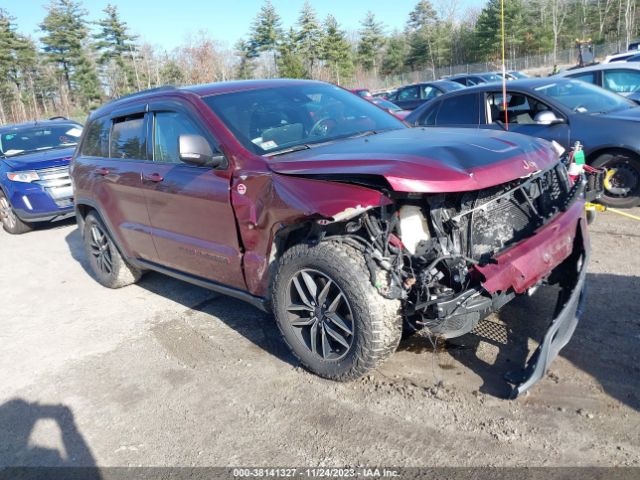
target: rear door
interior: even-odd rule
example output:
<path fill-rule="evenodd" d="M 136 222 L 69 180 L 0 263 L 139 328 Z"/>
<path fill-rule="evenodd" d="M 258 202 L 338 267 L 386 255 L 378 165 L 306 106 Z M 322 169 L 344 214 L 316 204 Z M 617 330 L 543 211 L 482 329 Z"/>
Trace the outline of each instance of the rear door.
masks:
<path fill-rule="evenodd" d="M 187 164 L 180 160 L 178 152 L 178 136 L 184 134 L 203 135 L 209 142 L 213 150 L 217 150 L 217 143 L 209 131 L 200 121 L 195 111 L 177 101 L 150 103 L 148 138 L 149 142 L 149 155 L 154 161 L 144 166 L 142 180 L 146 195 L 146 202 L 160 263 L 164 266 L 213 281 L 238 288 L 246 288 L 241 268 L 241 255 L 234 215 L 230 201 L 230 183 L 231 173 L 229 167 L 215 169 Z"/>
<path fill-rule="evenodd" d="M 142 165 L 147 161 L 145 104 L 114 112 L 111 116 L 97 120 L 90 127 L 86 140 L 83 144 L 77 167 L 87 178 L 83 180 L 84 188 L 90 189 L 89 196 L 97 201 L 101 215 L 128 256 L 155 261 L 157 257 L 150 230 L 149 221 L 141 179 Z"/>
<path fill-rule="evenodd" d="M 479 109 L 479 95 L 475 93 L 461 94 L 445 97 L 439 102 L 439 107 L 435 116 L 425 123 L 433 122 L 433 125 L 439 127 L 453 127 L 478 128 L 480 122 Z"/>

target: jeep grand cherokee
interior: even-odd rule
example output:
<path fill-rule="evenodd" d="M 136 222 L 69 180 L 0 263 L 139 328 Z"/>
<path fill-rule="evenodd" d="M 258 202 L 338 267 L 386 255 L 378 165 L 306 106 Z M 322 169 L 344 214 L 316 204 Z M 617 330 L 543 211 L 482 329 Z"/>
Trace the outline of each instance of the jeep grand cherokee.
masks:
<path fill-rule="evenodd" d="M 537 349 L 519 375 L 511 375 L 514 396 L 531 387 L 570 338 L 576 326 L 584 282 L 588 252 L 582 180 L 572 181 L 551 143 L 513 133 L 464 129 L 412 129 L 371 103 L 336 86 L 314 81 L 271 80 L 222 83 L 182 88 L 165 87 L 119 99 L 92 113 L 71 166 L 77 214 L 93 274 L 101 284 L 114 289 L 137 281 L 146 270 L 158 271 L 244 300 L 274 314 L 285 341 L 304 366 L 319 375 L 336 380 L 354 379 L 376 367 L 397 348 L 403 329 L 446 338 L 463 335 L 510 300 L 543 284 L 559 284 L 558 307 Z"/>

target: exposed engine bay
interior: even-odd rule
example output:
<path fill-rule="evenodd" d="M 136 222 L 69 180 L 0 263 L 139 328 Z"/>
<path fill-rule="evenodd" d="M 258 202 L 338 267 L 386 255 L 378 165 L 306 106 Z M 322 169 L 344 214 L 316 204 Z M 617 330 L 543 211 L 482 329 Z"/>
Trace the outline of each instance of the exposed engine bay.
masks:
<path fill-rule="evenodd" d="M 478 322 L 513 299 L 517 293 L 512 289 L 491 292 L 483 287 L 484 277 L 478 268 L 496 262 L 496 256 L 513 245 L 531 236 L 557 214 L 567 210 L 582 191 L 583 182 L 570 182 L 564 163 L 560 162 L 550 169 L 494 187 L 470 192 L 438 194 L 394 194 L 393 204 L 368 210 L 359 216 L 331 224 L 325 222 L 321 237 L 348 243 L 363 253 L 370 273 L 370 280 L 382 296 L 403 300 L 403 311 L 407 328 L 445 338 L 457 337 L 471 331 Z"/>

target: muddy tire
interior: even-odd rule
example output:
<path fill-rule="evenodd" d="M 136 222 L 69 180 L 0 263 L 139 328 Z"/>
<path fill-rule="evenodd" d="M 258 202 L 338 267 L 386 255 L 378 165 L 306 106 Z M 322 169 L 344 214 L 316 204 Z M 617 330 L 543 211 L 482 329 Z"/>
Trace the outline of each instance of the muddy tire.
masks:
<path fill-rule="evenodd" d="M 400 314 L 400 301 L 383 298 L 370 282 L 370 276 L 362 254 L 351 247 L 335 242 L 324 242 L 316 245 L 296 245 L 285 252 L 279 261 L 272 285 L 272 300 L 275 317 L 284 339 L 294 354 L 307 369 L 325 378 L 340 381 L 353 380 L 376 368 L 396 350 L 402 334 L 402 322 Z"/>
<path fill-rule="evenodd" d="M 129 264 L 124 260 L 110 236 L 107 230 L 98 215 L 92 212 L 87 215 L 84 221 L 84 242 L 85 250 L 92 272 L 99 283 L 106 287 L 116 289 L 135 283 L 141 278 L 142 272 Z"/>
<path fill-rule="evenodd" d="M 604 167 L 608 169 L 616 169 L 616 172 L 608 182 L 605 182 L 605 190 L 599 202 L 607 206 L 621 208 L 630 208 L 640 204 L 640 159 L 634 155 L 621 152 L 613 152 L 600 155 L 590 164 L 595 167 Z"/>
<path fill-rule="evenodd" d="M 16 235 L 26 233 L 33 230 L 33 226 L 30 224 L 21 220 L 16 214 L 12 206 L 9 201 L 1 191 L 0 194 L 0 220 L 2 223 L 3 229 L 8 233 Z"/>

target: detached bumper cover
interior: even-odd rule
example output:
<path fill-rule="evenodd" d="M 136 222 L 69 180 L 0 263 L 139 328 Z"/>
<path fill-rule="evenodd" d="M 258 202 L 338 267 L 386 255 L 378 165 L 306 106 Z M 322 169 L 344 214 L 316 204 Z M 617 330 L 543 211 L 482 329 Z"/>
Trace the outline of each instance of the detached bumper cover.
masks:
<path fill-rule="evenodd" d="M 585 247 L 585 253 L 582 259 L 581 268 L 574 286 L 568 292 L 565 286 L 564 296 L 567 300 L 559 303 L 556 309 L 556 315 L 553 319 L 543 339 L 527 363 L 524 370 L 516 375 L 507 376 L 507 380 L 516 385 L 511 392 L 511 398 L 515 398 L 529 389 L 544 376 L 550 363 L 555 359 L 559 352 L 570 340 L 575 330 L 583 310 L 586 293 L 586 276 L 589 257 L 589 250 Z"/>

